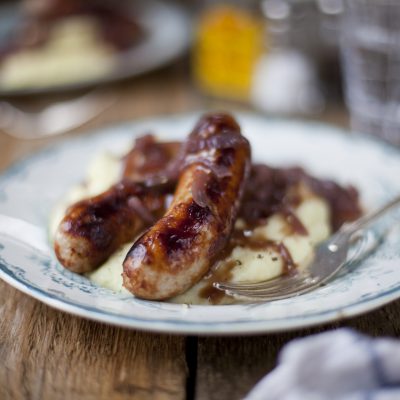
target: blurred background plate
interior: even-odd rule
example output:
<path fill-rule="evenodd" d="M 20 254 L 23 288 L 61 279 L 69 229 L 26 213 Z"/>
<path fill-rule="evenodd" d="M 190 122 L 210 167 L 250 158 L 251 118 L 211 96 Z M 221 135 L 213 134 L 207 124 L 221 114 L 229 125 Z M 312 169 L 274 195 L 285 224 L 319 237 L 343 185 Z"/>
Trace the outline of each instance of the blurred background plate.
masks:
<path fill-rule="evenodd" d="M 149 0 L 140 2 L 126 1 L 127 7 L 144 32 L 145 36 L 141 41 L 125 51 L 119 52 L 115 68 L 103 76 L 81 81 L 57 84 L 19 88 L 0 88 L 0 96 L 16 96 L 82 89 L 102 83 L 109 83 L 136 76 L 155 69 L 167 64 L 177 58 L 187 49 L 191 37 L 189 16 L 180 6 L 170 2 L 166 3 L 155 0 Z M 21 19 L 18 4 L 6 4 L 0 5 L 0 46 L 10 34 L 10 32 Z"/>

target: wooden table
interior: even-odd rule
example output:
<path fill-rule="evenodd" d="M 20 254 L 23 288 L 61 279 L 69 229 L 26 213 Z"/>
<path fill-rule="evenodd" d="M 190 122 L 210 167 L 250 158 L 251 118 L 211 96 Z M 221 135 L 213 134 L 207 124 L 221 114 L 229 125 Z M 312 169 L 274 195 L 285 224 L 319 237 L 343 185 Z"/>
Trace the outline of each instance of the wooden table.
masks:
<path fill-rule="evenodd" d="M 0 282 L 0 399 L 35 399 L 39 400 L 74 399 L 205 399 L 232 400 L 242 398 L 259 379 L 274 367 L 278 352 L 285 343 L 294 338 L 342 326 L 349 326 L 371 335 L 400 337 L 400 300 L 369 314 L 338 323 L 312 329 L 252 337 L 189 337 L 154 334 L 113 327 L 89 321 L 54 310 Z M 119 102 L 85 128 L 92 128 L 117 121 L 149 115 L 178 112 L 222 105 L 201 98 L 182 77 L 182 67 L 169 68 L 114 87 L 120 96 Z M 0 170 L 41 147 L 81 133 L 75 132 L 62 137 L 33 141 L 19 141 L 0 134 Z M 322 115 L 322 119 L 346 125 L 346 115 L 342 111 Z"/>

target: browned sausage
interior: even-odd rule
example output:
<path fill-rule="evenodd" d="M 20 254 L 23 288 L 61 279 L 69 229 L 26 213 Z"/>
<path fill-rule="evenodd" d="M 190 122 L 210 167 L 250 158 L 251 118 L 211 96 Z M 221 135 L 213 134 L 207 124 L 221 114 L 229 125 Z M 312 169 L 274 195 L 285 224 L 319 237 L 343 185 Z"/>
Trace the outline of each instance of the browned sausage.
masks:
<path fill-rule="evenodd" d="M 181 161 L 183 165 L 172 204 L 164 216 L 138 239 L 130 250 L 124 262 L 123 280 L 125 287 L 138 297 L 149 299 L 165 299 L 183 292 L 193 285 L 208 271 L 213 259 L 225 246 L 229 238 L 241 200 L 244 186 L 250 169 L 250 147 L 248 142 L 241 134 L 239 125 L 231 116 L 224 114 L 214 114 L 202 118 L 194 129 L 185 145 L 185 156 Z"/>
<path fill-rule="evenodd" d="M 54 247 L 58 260 L 67 268 L 74 272 L 83 273 L 91 271 L 101 265 L 120 245 L 134 240 L 137 234 L 152 223 L 156 217 L 161 215 L 165 208 L 165 193 L 171 190 L 167 188 L 148 188 L 142 184 L 128 181 L 122 181 L 100 195 L 79 202 L 70 207 L 60 224 L 56 233 Z"/>
<path fill-rule="evenodd" d="M 103 263 L 121 244 L 132 242 L 137 235 L 163 214 L 166 208 L 165 202 L 167 194 L 173 191 L 175 183 L 167 181 L 153 185 L 147 181 L 160 180 L 169 164 L 176 156 L 180 146 L 177 142 L 156 142 L 154 136 L 148 135 L 137 139 L 135 145 L 125 158 L 123 166 L 123 180 L 105 192 L 97 196 L 83 200 L 69 207 L 56 233 L 54 247 L 58 259 L 65 267 L 75 272 L 82 273 L 92 271 Z"/>

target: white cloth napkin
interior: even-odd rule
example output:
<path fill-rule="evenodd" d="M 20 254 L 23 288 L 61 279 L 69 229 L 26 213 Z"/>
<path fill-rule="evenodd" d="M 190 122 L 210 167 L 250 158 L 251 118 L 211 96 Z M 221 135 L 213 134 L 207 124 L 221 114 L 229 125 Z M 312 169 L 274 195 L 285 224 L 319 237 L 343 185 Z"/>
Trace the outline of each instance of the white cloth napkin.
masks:
<path fill-rule="evenodd" d="M 372 339 L 349 329 L 341 329 L 294 340 L 286 345 L 279 356 L 278 365 L 273 371 L 263 378 L 247 396 L 245 400 L 400 400 L 400 341 L 387 338 Z"/>

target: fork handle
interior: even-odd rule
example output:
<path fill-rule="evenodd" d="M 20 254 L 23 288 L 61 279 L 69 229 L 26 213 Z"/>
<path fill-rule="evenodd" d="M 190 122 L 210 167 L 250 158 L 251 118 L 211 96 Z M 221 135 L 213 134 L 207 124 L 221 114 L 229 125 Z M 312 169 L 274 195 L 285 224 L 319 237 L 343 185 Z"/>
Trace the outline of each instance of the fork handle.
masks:
<path fill-rule="evenodd" d="M 352 234 L 375 221 L 382 216 L 386 214 L 396 208 L 400 205 L 400 196 L 397 196 L 387 204 L 377 210 L 362 217 L 354 222 L 347 225 L 343 228 L 350 234 Z"/>

